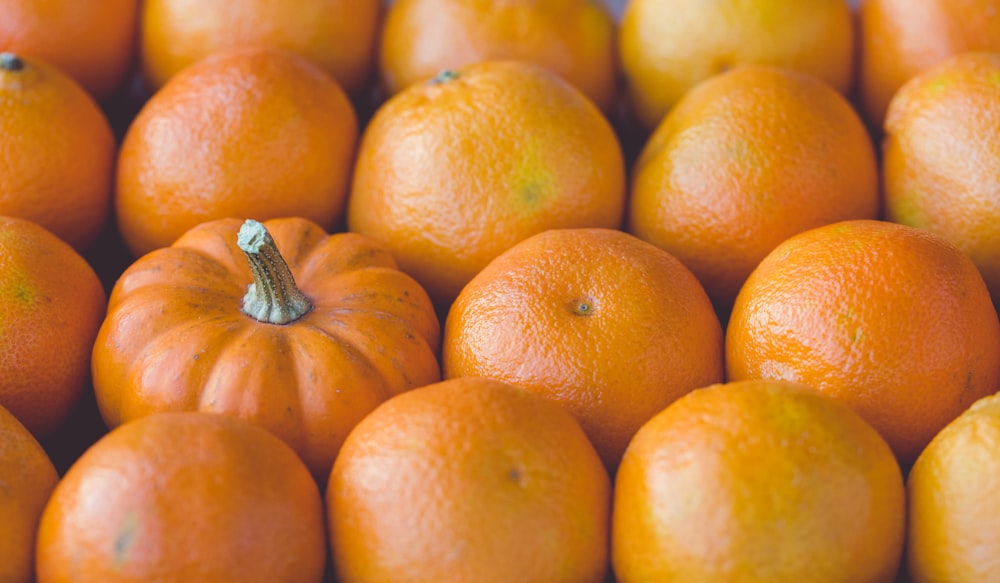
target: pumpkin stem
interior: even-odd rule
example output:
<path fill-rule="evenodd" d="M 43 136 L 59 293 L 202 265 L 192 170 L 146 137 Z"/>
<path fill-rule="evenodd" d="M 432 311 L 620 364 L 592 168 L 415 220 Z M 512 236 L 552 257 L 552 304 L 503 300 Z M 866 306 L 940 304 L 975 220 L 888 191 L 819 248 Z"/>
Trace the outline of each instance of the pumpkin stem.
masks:
<path fill-rule="evenodd" d="M 297 287 L 290 269 L 278 250 L 273 239 L 262 223 L 248 218 L 241 227 L 237 239 L 237 244 L 247 258 L 254 280 L 249 286 L 246 294 L 243 299 L 242 312 L 260 321 L 275 324 L 285 324 L 295 321 L 311 310 L 313 306 L 309 299 Z"/>

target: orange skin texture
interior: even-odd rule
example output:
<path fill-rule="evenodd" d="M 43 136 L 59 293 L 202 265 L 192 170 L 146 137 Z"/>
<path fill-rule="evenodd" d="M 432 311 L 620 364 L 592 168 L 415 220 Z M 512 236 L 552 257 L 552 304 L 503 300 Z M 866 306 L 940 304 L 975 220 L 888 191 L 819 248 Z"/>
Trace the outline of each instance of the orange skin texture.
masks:
<path fill-rule="evenodd" d="M 360 143 L 347 213 L 348 229 L 373 237 L 388 247 L 405 271 L 418 279 L 439 306 L 446 307 L 470 279 L 495 257 L 526 237 L 553 228 L 592 227 L 619 228 L 623 220 L 625 201 L 625 167 L 617 136 L 605 117 L 584 95 L 553 73 L 536 65 L 514 61 L 488 61 L 459 69 L 456 76 L 413 86 L 383 104 L 367 127 Z"/>
<path fill-rule="evenodd" d="M 746 277 L 775 246 L 796 233 L 825 224 L 851 219 L 875 219 L 879 212 L 878 167 L 873 144 L 861 119 L 843 96 L 815 78 L 792 70 L 749 66 L 718 75 L 694 87 L 665 118 L 647 142 L 632 171 L 628 231 L 672 253 L 696 274 L 721 314 L 727 314 Z"/>
<path fill-rule="evenodd" d="M 918 75 L 900 89 L 890 105 L 883 144 L 883 190 L 885 213 L 888 220 L 926 229 L 945 237 L 970 257 L 980 270 L 993 297 L 1000 298 L 1000 177 L 995 170 L 1000 163 L 1000 53 L 964 53 Z"/>
<path fill-rule="evenodd" d="M 1000 532 L 995 521 L 988 519 L 1000 513 L 996 492 L 1000 486 L 1000 462 L 996 454 L 1000 445 L 1000 397 L 992 395 L 978 401 L 937 435 L 919 457 L 907 478 L 908 512 L 907 564 L 910 577 L 914 583 L 948 580 L 957 581 L 993 581 L 1000 575 L 1000 567 L 996 560 L 1000 544 Z"/>
<path fill-rule="evenodd" d="M 706 387 L 687 394 L 644 425 L 628 448 L 616 477 L 612 529 L 612 560 L 617 582 L 664 581 L 709 583 L 739 581 L 797 582 L 811 581 L 894 582 L 902 554 L 905 525 L 905 495 L 900 468 L 883 438 L 850 408 L 803 385 L 781 381 L 745 381 Z"/>
<path fill-rule="evenodd" d="M 968 257 L 944 239 L 927 231 L 888 222 L 862 220 L 835 223 L 796 235 L 777 247 L 753 272 L 737 298 L 726 334 L 726 361 L 728 380 L 763 378 L 802 382 L 851 406 L 886 438 L 903 467 L 908 468 L 935 434 L 979 398 L 1000 388 L 1000 323 L 981 275 Z"/>
<path fill-rule="evenodd" d="M 19 217 L 39 223 L 82 252 L 92 244 L 106 224 L 111 206 L 111 192 L 117 146 L 109 121 L 90 95 L 62 71 L 47 63 L 30 58 L 20 58 L 23 68 L 19 70 L 0 69 L 0 163 L 0 214 Z"/>
<path fill-rule="evenodd" d="M 447 581 L 457 583 L 602 583 L 608 569 L 608 528 L 611 494 L 610 479 L 595 450 L 571 415 L 553 403 L 520 388 L 489 379 L 467 378 L 443 381 L 392 398 L 364 419 L 350 435 L 332 471 L 326 497 L 333 563 L 342 583 Z"/>
<path fill-rule="evenodd" d="M 10 412 L 0 405 L 0 581 L 7 583 L 30 583 L 34 581 L 35 563 L 35 542 L 37 529 L 43 510 L 59 478 L 56 470 L 44 449 L 32 435 Z"/>
<path fill-rule="evenodd" d="M 842 0 L 802 0 L 795 2 L 784 0 L 724 0 L 709 2 L 702 0 L 631 0 L 625 7 L 618 34 L 621 65 L 631 106 L 638 126 L 650 132 L 689 89 L 707 78 L 731 68 L 747 65 L 766 65 L 784 67 L 814 75 L 843 94 L 850 90 L 854 73 L 854 26 L 849 3 Z"/>
<path fill-rule="evenodd" d="M 621 231 L 605 229 L 567 229 L 546 232 L 527 239 L 493 261 L 463 289 L 446 318 L 442 354 L 444 377 L 483 376 L 522 386 L 567 408 L 579 421 L 609 469 L 614 470 L 634 433 L 650 418 L 689 390 L 723 381 L 723 330 L 704 290 L 689 270 L 670 254 Z"/>
<path fill-rule="evenodd" d="M 112 583 L 157 581 L 162 583 L 242 581 L 255 582 L 295 581 L 320 583 L 323 575 L 325 551 L 322 498 L 316 482 L 290 447 L 259 427 L 228 416 L 199 413 L 170 413 L 141 419 L 110 432 L 89 448 L 72 466 L 56 488 L 43 513 L 38 538 L 37 563 L 38 583 L 97 581 Z"/>
<path fill-rule="evenodd" d="M 397 0 L 389 6 L 380 40 L 379 65 L 381 85 L 392 96 L 411 84 L 428 80 L 443 70 L 457 68 L 488 59 L 521 59 L 547 67 L 560 75 L 579 89 L 604 111 L 611 111 L 616 99 L 618 67 L 616 48 L 616 22 L 604 3 L 587 0 Z"/>
<path fill-rule="evenodd" d="M 917 74 L 963 52 L 1000 50 L 1000 0 L 860 0 L 858 13 L 860 53 L 859 68 L 860 107 L 872 127 L 881 128 L 890 100 L 903 84 Z"/>
<path fill-rule="evenodd" d="M 375 46 L 382 4 L 379 0 L 298 0 L 292 7 L 284 0 L 145 0 L 141 11 L 139 59 L 141 74 L 146 85 L 152 90 L 158 89 L 181 70 L 210 55 L 238 48 L 266 46 L 291 51 L 314 62 L 331 76 L 351 95 L 359 95 L 369 83 L 373 67 Z"/>
<path fill-rule="evenodd" d="M 319 226 L 302 218 L 268 220 L 264 223 L 289 266 L 299 289 L 312 301 L 313 308 L 298 319 L 282 325 L 260 321 L 242 312 L 242 299 L 253 279 L 246 258 L 236 244 L 241 221 L 230 219 L 208 222 L 188 232 L 172 246 L 150 253 L 131 265 L 121 276 L 111 294 L 107 318 L 102 325 L 93 352 L 93 383 L 101 413 L 110 428 L 153 413 L 194 410 L 225 413 L 260 424 L 289 443 L 318 478 L 325 478 L 348 431 L 380 402 L 398 392 L 440 380 L 438 353 L 441 327 L 428 297 L 414 280 L 398 270 L 391 256 L 371 240 L 356 234 L 327 235 Z"/>
<path fill-rule="evenodd" d="M 254 217 L 259 220 L 289 216 L 308 218 L 331 230 L 343 217 L 358 133 L 358 123 L 353 106 L 339 86 L 317 66 L 290 53 L 267 49 L 246 49 L 211 56 L 176 76 L 146 103 L 128 129 L 121 147 L 117 169 L 115 205 L 119 231 L 135 258 L 156 248 L 169 246 L 187 230 L 204 221 L 232 217 Z"/>
<path fill-rule="evenodd" d="M 98 276 L 87 262 L 67 244 L 33 222 L 0 216 L 0 343 L 4 348 L 0 353 L 0 403 L 37 437 L 46 436 L 60 426 L 78 400 L 88 382 L 91 348 L 104 315 L 107 297 Z"/>
<path fill-rule="evenodd" d="M 0 5 L 0 52 L 13 52 L 47 61 L 73 78 L 95 99 L 102 102 L 108 99 L 123 85 L 133 59 L 136 42 L 136 26 L 139 0 L 109 0 L 91 1 L 69 0 L 1 0 Z M 84 155 L 85 149 L 80 147 L 80 153 Z"/>

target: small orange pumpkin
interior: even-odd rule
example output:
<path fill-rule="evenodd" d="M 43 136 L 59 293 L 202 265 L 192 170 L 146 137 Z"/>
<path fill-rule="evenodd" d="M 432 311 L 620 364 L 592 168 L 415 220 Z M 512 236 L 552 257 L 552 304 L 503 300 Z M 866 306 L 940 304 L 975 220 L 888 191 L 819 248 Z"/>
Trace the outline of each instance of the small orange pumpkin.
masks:
<path fill-rule="evenodd" d="M 230 414 L 262 425 L 294 448 L 317 478 L 324 481 L 347 434 L 360 419 L 391 395 L 440 380 L 439 354 L 440 322 L 426 292 L 414 279 L 397 269 L 393 256 L 371 239 L 355 233 L 327 234 L 319 225 L 299 217 L 260 222 L 225 219 L 206 222 L 188 231 L 171 246 L 148 253 L 129 266 L 116 283 L 92 355 L 93 384 L 103 419 L 110 428 L 154 412 L 194 410 Z"/>

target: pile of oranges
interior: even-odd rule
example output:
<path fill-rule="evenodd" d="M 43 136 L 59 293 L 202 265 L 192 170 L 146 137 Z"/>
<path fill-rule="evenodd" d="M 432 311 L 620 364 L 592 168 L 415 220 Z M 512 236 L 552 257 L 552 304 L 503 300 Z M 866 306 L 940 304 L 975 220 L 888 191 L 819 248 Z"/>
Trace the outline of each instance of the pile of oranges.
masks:
<path fill-rule="evenodd" d="M 0 582 L 127 581 L 463 582 L 838 581 L 1000 581 L 1000 317 L 1000 0 L 625 0 L 302 0 L 294 9 L 277 0 L 0 0 L 0 524 Z"/>

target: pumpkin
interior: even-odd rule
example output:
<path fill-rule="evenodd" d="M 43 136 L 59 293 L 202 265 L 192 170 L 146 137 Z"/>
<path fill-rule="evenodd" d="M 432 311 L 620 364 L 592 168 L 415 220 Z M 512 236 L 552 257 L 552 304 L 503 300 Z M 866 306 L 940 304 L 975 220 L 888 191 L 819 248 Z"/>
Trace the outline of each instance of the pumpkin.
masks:
<path fill-rule="evenodd" d="M 116 281 L 92 354 L 93 383 L 101 415 L 110 429 L 145 415 L 168 411 L 202 411 L 229 414 L 258 424 L 289 443 L 319 480 L 325 480 L 344 438 L 359 420 L 390 396 L 440 380 L 439 352 L 440 322 L 427 293 L 413 278 L 399 270 L 392 255 L 369 237 L 353 233 L 328 234 L 318 225 L 302 217 L 260 221 L 211 220 L 189 230 L 171 246 L 155 250 L 133 262 Z"/>

